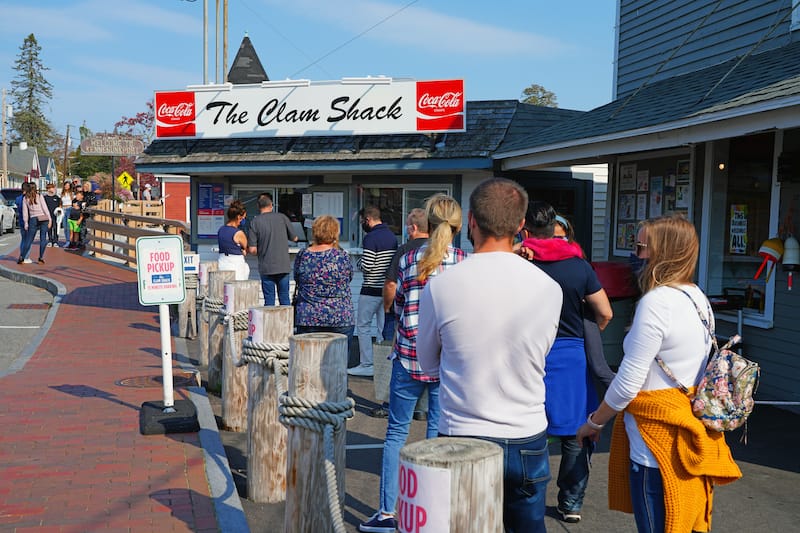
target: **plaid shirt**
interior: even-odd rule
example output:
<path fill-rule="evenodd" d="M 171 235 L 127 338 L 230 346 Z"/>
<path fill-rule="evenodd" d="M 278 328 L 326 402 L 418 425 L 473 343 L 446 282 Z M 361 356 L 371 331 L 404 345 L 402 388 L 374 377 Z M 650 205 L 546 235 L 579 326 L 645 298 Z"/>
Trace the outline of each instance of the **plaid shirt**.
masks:
<path fill-rule="evenodd" d="M 413 379 L 425 382 L 439 381 L 423 373 L 418 363 L 416 355 L 416 340 L 418 328 L 419 302 L 423 290 L 428 280 L 442 271 L 460 262 L 466 258 L 467 254 L 462 250 L 449 245 L 447 253 L 440 266 L 429 275 L 428 279 L 421 281 L 417 279 L 417 267 L 428 245 L 424 245 L 419 248 L 408 252 L 400 259 L 394 308 L 398 318 L 398 324 L 397 333 L 390 359 L 398 358 Z"/>

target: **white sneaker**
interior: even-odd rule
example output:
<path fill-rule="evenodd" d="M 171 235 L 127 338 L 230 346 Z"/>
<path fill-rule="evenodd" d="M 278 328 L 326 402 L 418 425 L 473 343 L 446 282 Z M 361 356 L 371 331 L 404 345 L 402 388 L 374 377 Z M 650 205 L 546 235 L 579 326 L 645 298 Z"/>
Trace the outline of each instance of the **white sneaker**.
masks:
<path fill-rule="evenodd" d="M 25 258 L 23 261 L 24 264 L 31 264 L 34 262 L 29 258 Z"/>
<path fill-rule="evenodd" d="M 347 372 L 349 375 L 367 377 L 371 377 L 374 375 L 373 364 L 364 364 L 362 363 L 355 367 L 348 369 Z"/>

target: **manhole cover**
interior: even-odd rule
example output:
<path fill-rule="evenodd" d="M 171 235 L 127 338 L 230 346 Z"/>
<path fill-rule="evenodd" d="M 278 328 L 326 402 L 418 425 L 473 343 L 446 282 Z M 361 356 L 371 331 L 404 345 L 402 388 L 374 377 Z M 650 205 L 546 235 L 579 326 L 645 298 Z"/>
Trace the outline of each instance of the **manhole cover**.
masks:
<path fill-rule="evenodd" d="M 159 388 L 163 386 L 163 375 L 155 375 L 153 376 L 137 376 L 120 379 L 114 383 L 120 386 L 139 388 Z M 199 377 L 197 373 L 193 372 L 177 372 L 173 374 L 173 387 L 186 387 L 199 385 Z"/>

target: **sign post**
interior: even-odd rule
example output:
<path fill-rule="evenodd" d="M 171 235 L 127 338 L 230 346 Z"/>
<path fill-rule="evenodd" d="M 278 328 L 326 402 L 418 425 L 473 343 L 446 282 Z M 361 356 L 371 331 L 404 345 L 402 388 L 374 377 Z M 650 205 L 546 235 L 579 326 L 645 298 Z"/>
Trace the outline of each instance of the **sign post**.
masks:
<path fill-rule="evenodd" d="M 143 434 L 151 434 L 196 431 L 198 427 L 196 411 L 192 403 L 184 399 L 181 405 L 176 405 L 173 392 L 172 359 L 169 316 L 169 305 L 181 303 L 185 300 L 183 241 L 181 237 L 176 235 L 138 237 L 136 243 L 138 290 L 139 301 L 141 305 L 159 305 L 159 314 L 163 385 L 163 402 L 145 402 L 140 412 L 140 429 Z"/>

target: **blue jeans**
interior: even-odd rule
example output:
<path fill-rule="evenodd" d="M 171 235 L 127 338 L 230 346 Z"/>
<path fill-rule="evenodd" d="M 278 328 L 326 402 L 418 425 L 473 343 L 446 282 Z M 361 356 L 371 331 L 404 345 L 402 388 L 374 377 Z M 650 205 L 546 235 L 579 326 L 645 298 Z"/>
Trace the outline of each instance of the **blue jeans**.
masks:
<path fill-rule="evenodd" d="M 372 365 L 374 360 L 374 354 L 372 344 L 372 322 L 374 316 L 376 318 L 377 332 L 376 336 L 379 340 L 383 335 L 385 314 L 383 310 L 383 300 L 381 296 L 374 296 L 361 294 L 359 297 L 356 318 L 356 333 L 359 339 L 360 360 L 360 364 Z M 391 337 L 385 340 L 391 340 Z"/>
<path fill-rule="evenodd" d="M 28 222 L 28 231 L 23 233 L 22 247 L 20 251 L 20 258 L 25 258 L 28 256 L 37 232 L 39 233 L 39 259 L 43 258 L 47 245 L 47 236 L 48 226 L 47 222 L 40 222 L 36 217 L 31 217 Z"/>
<path fill-rule="evenodd" d="M 590 447 L 583 446 L 573 437 L 563 437 L 558 437 L 561 442 L 561 459 L 557 479 L 557 485 L 559 489 L 557 500 L 559 506 L 562 510 L 580 512 L 589 478 Z"/>
<path fill-rule="evenodd" d="M 476 436 L 474 437 L 496 443 L 502 447 L 504 452 L 504 477 L 503 520 L 505 533 L 533 533 L 546 532 L 544 519 L 547 484 L 550 480 L 549 457 L 546 431 L 533 436 L 519 439 L 504 439 Z"/>
<path fill-rule="evenodd" d="M 277 286 L 279 305 L 290 305 L 289 288 L 289 273 L 283 274 L 275 274 L 269 275 L 261 274 L 261 279 L 262 291 L 264 299 L 264 306 L 274 306 L 275 298 L 275 292 Z"/>
<path fill-rule="evenodd" d="M 63 209 L 63 225 L 65 240 L 67 244 L 70 242 L 70 238 L 71 234 L 69 227 L 69 216 L 71 212 L 72 208 L 69 206 L 65 206 Z"/>
<path fill-rule="evenodd" d="M 439 405 L 439 382 L 422 382 L 414 379 L 396 358 L 392 363 L 392 373 L 390 383 L 388 423 L 383 451 L 382 468 L 380 487 L 380 511 L 394 515 L 399 491 L 399 457 L 401 448 L 405 445 L 416 404 L 426 387 L 428 391 L 428 409 L 426 438 L 434 438 L 438 435 Z"/>
<path fill-rule="evenodd" d="M 664 493 L 662 477 L 659 469 L 647 467 L 631 461 L 630 484 L 632 505 L 638 533 L 663 533 L 665 529 L 665 514 Z"/>

